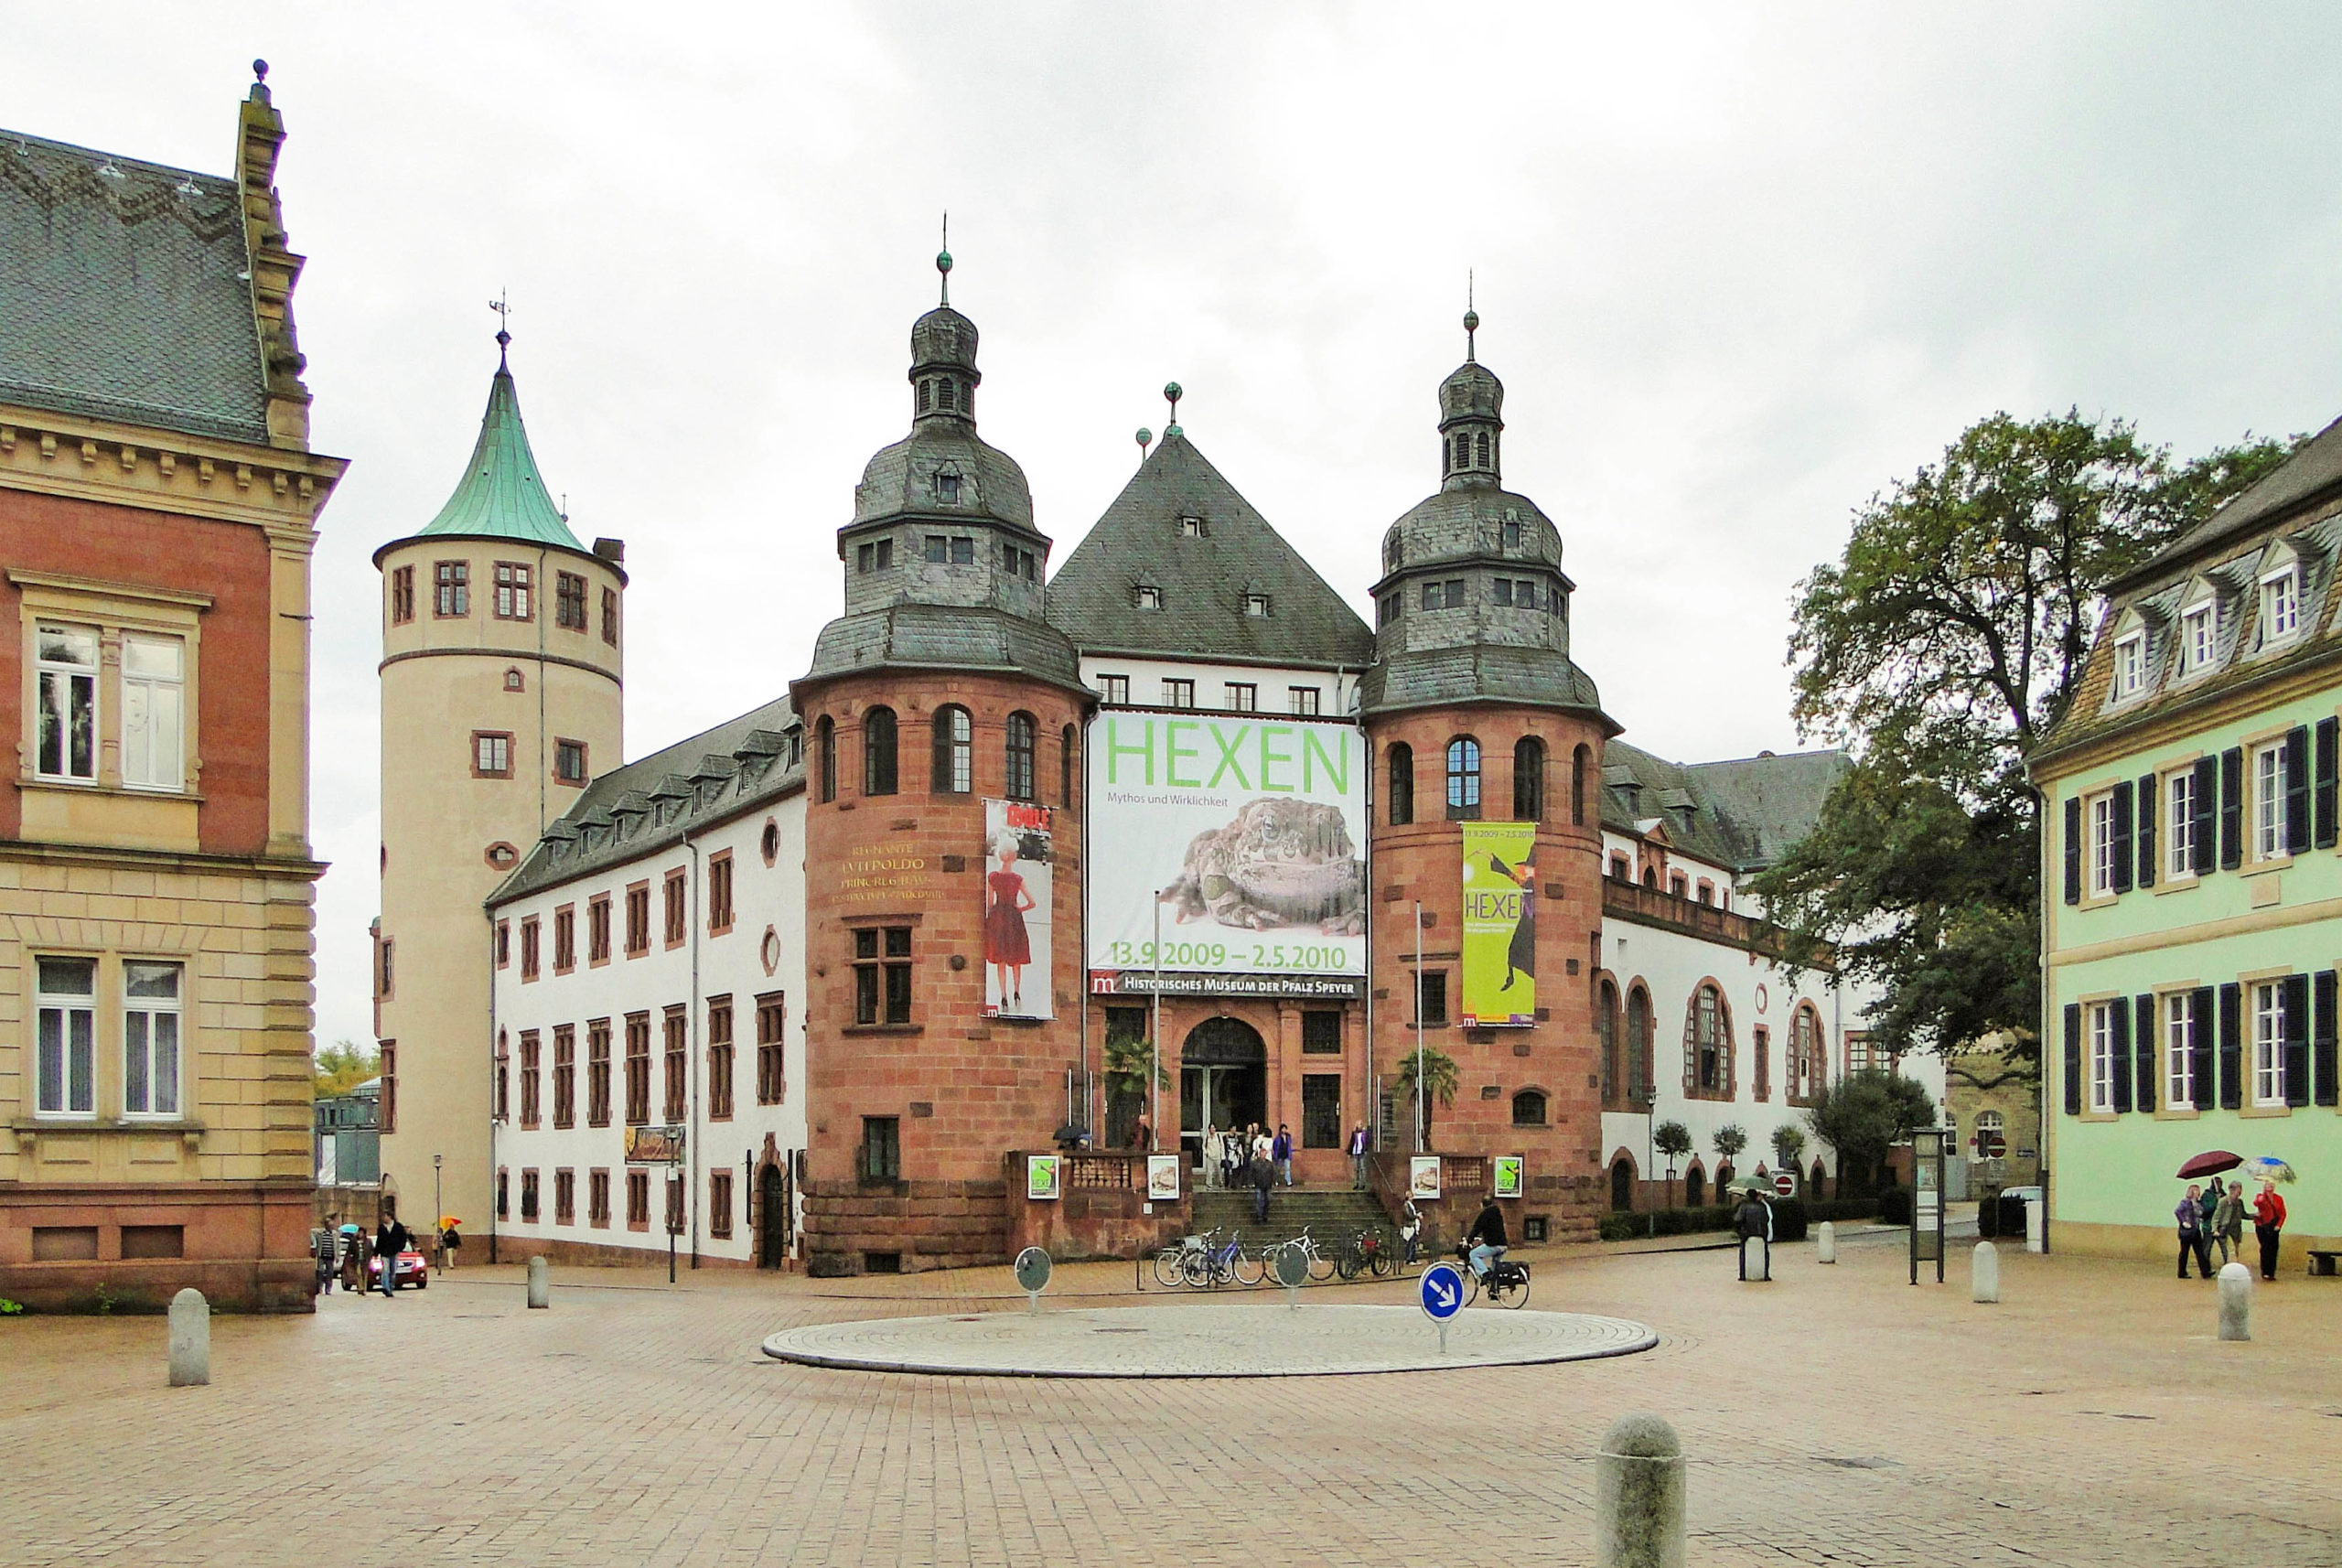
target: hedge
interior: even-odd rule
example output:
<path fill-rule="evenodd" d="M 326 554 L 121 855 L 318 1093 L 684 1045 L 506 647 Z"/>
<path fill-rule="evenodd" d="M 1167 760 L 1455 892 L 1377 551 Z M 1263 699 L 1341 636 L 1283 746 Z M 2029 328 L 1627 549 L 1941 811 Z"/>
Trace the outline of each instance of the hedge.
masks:
<path fill-rule="evenodd" d="M 1601 1216 L 1599 1235 L 1606 1241 L 1728 1230 L 1733 1229 L 1735 1206 L 1671 1208 L 1638 1212 L 1612 1212 Z M 1875 1218 L 1880 1214 L 1880 1199 L 1776 1199 L 1772 1204 L 1775 1240 L 1786 1242 L 1803 1240 L 1812 1222 Z"/>

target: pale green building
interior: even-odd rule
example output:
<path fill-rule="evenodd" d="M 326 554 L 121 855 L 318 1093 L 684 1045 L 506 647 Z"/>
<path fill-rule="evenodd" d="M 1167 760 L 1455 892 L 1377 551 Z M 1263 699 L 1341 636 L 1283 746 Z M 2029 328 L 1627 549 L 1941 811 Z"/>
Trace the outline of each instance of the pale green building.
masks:
<path fill-rule="evenodd" d="M 2173 1257 L 2180 1164 L 2204 1150 L 2285 1158 L 2301 1180 L 2278 1189 L 2289 1207 L 2279 1275 L 2301 1273 L 2308 1249 L 2342 1247 L 2342 1113 L 2337 1113 L 2337 966 L 2342 963 L 2342 847 L 2337 847 L 2337 722 L 2342 716 L 2342 421 L 2337 421 L 2272 474 L 2109 589 L 2109 605 L 2069 710 L 2034 753 L 2029 770 L 2044 801 L 2045 1148 L 2053 1248 Z"/>

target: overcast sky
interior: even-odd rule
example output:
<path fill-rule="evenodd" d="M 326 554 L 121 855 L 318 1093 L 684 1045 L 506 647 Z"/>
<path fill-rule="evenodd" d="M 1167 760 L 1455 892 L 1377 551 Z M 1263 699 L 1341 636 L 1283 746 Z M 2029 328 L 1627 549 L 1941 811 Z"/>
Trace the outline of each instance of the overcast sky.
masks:
<path fill-rule="evenodd" d="M 468 455 L 495 360 L 489 297 L 510 288 L 517 380 L 536 455 L 579 533 L 628 542 L 628 755 L 636 756 L 779 693 L 842 598 L 833 541 L 866 456 L 908 428 L 908 327 L 933 300 L 939 214 L 951 209 L 954 300 L 982 328 L 983 433 L 1022 462 L 1060 562 L 1124 482 L 1176 378 L 1189 437 L 1363 611 L 1382 529 L 1436 485 L 1434 385 L 1461 359 L 1466 270 L 1477 270 L 1482 358 L 1507 383 L 1506 480 L 1555 519 L 1576 585 L 1574 652 L 1635 745 L 1692 761 L 1794 746 L 1783 657 L 1792 584 L 1842 546 L 1851 509 L 1991 411 L 2115 413 L 2179 450 L 2319 427 L 2342 411 L 2342 18 L 2335 6 L 1420 6 L 199 5 L 8 7 L 0 124 L 225 176 L 250 59 L 264 55 L 289 136 L 278 175 L 293 246 L 310 259 L 295 302 L 320 449 L 354 460 L 324 517 L 317 566 L 315 842 L 321 858 L 319 1039 L 369 1037 L 365 928 L 376 907 L 379 591 L 371 552 L 432 517 Z"/>

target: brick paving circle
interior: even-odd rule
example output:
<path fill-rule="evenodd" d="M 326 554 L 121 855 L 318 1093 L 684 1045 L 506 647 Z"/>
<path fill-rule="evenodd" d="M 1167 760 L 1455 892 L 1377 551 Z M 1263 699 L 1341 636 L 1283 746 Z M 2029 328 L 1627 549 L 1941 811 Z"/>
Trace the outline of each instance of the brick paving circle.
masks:
<path fill-rule="evenodd" d="M 1473 1310 L 1451 1322 L 1443 1357 L 1437 1330 L 1417 1307 L 1360 1305 L 1287 1306 L 1170 1305 L 890 1318 L 797 1326 L 765 1338 L 762 1351 L 774 1359 L 815 1366 L 872 1371 L 1094 1379 L 1176 1379 L 1315 1376 L 1436 1370 L 1595 1359 L 1648 1351 L 1660 1342 L 1656 1332 L 1638 1323 L 1613 1317 L 1530 1310 Z"/>

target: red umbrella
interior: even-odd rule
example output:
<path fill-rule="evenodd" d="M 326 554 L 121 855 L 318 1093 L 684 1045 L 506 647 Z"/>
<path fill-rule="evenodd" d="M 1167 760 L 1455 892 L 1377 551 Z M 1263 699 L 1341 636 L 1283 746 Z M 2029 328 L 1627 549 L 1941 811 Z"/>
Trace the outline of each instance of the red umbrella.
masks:
<path fill-rule="evenodd" d="M 2243 1164 L 2242 1157 L 2230 1152 L 2215 1150 L 2203 1153 L 2192 1157 L 2183 1164 L 2176 1174 L 2178 1179 L 2186 1179 L 2212 1175 L 2234 1169 Z"/>

